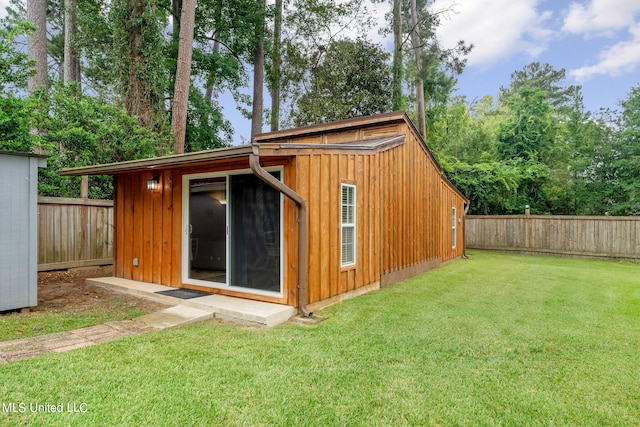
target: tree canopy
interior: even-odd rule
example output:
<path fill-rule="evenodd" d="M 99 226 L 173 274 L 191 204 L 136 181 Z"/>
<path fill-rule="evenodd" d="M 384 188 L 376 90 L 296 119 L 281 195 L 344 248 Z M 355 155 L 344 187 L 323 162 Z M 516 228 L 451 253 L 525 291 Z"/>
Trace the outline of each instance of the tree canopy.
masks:
<path fill-rule="evenodd" d="M 262 121 L 277 129 L 404 109 L 415 123 L 424 123 L 425 143 L 431 148 L 447 175 L 471 200 L 470 213 L 521 213 L 528 204 L 534 213 L 636 215 L 640 213 L 640 85 L 632 88 L 618 110 L 585 111 L 581 87 L 567 84 L 565 70 L 535 61 L 512 73 L 510 82 L 497 93 L 472 102 L 452 94 L 472 46 L 461 40 L 456 46 L 442 47 L 436 36 L 443 11 L 433 11 L 433 0 L 375 0 L 388 7 L 387 23 L 377 31 L 394 39 L 388 50 L 366 36 L 376 29 L 364 0 L 279 0 L 274 3 L 261 0 L 199 0 L 192 20 L 193 4 L 175 0 L 47 0 L 46 79 L 42 75 L 42 59 L 29 60 L 25 40 L 42 26 L 42 0 L 28 3 L 41 8 L 28 11 L 24 0 L 11 0 L 8 16 L 0 22 L 0 149 L 24 151 L 44 150 L 50 157 L 50 168 L 41 174 L 41 194 L 69 196 L 78 195 L 78 182 L 56 175 L 57 168 L 134 159 L 173 153 L 177 148 L 173 134 L 185 134 L 184 152 L 209 149 L 231 145 L 236 130 L 226 113 L 230 107 L 253 119 L 256 133 L 262 131 Z M 92 178 L 92 197 L 111 197 L 111 182 L 106 178 Z M 270 108 L 260 95 L 267 89 L 272 98 Z M 27 91 L 27 82 L 37 74 L 39 83 Z"/>

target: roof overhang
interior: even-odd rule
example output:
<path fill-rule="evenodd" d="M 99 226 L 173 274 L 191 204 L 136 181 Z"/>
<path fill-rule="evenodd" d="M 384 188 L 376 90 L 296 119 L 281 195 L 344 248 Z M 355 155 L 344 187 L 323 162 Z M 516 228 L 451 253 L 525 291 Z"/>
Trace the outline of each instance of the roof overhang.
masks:
<path fill-rule="evenodd" d="M 100 175 L 110 175 L 127 172 L 165 168 L 170 168 L 220 160 L 237 159 L 250 156 L 253 148 L 249 145 L 243 145 L 241 146 L 229 147 L 175 155 L 145 159 L 134 160 L 114 163 L 99 165 L 60 169 L 58 173 L 63 176 Z"/>
<path fill-rule="evenodd" d="M 346 119 L 330 122 L 264 133 L 254 136 L 253 141 L 259 143 L 266 143 L 275 140 L 292 139 L 301 135 L 308 136 L 335 131 L 341 131 L 345 129 L 372 126 L 404 121 L 411 124 L 411 122 L 404 111 L 396 111 L 392 112 L 372 115 Z"/>
<path fill-rule="evenodd" d="M 277 155 L 291 156 L 304 154 L 321 151 L 324 153 L 344 153 L 371 154 L 391 149 L 405 143 L 406 137 L 405 134 L 396 135 L 359 140 L 340 143 L 321 144 L 311 143 L 259 143 L 260 154 L 266 156 L 279 156 Z"/>
<path fill-rule="evenodd" d="M 102 175 L 110 175 L 129 172 L 172 168 L 223 160 L 248 158 L 253 149 L 251 145 L 223 148 L 190 153 L 145 159 L 135 160 L 99 165 L 70 168 L 63 168 L 58 173 L 63 176 Z M 405 142 L 405 135 L 395 135 L 386 137 L 369 139 L 332 144 L 257 144 L 261 156 L 292 156 L 306 152 L 322 150 L 326 152 L 332 151 L 341 152 L 357 152 L 363 154 L 369 154 L 390 149 Z"/>

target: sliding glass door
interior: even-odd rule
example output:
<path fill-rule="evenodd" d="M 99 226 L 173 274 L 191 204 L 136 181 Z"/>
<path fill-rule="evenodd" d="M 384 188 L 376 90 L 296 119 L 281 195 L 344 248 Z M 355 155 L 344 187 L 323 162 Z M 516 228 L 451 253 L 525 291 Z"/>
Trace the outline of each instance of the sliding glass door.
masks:
<path fill-rule="evenodd" d="M 254 175 L 234 175 L 229 177 L 230 181 L 231 208 L 230 217 L 230 273 L 231 285 L 247 288 L 276 292 L 280 291 L 280 194 Z M 273 173 L 274 177 L 279 178 L 279 173 Z"/>
<path fill-rule="evenodd" d="M 227 284 L 227 224 L 226 177 L 216 177 L 211 178 L 196 179 L 189 181 L 189 222 L 188 231 L 189 235 L 187 249 L 189 256 L 188 278 L 197 280 Z"/>
<path fill-rule="evenodd" d="M 282 227 L 281 223 L 282 195 L 251 173 L 208 176 L 204 174 L 185 176 L 183 206 L 187 207 L 185 230 L 186 235 L 183 241 L 183 260 L 187 282 L 204 286 L 235 289 L 264 294 L 282 294 L 281 279 Z M 280 180 L 281 171 L 272 171 L 273 176 Z"/>

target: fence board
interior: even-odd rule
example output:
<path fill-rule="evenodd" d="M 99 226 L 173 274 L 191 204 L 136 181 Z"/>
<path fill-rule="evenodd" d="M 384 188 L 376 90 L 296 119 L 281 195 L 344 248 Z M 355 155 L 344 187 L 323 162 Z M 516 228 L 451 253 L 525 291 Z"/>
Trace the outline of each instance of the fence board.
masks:
<path fill-rule="evenodd" d="M 44 271 L 98 265 L 113 264 L 113 246 L 114 230 L 113 201 L 44 197 L 39 197 L 38 202 L 38 271 Z"/>
<path fill-rule="evenodd" d="M 618 259 L 640 261 L 640 217 L 593 217 L 513 215 L 505 216 L 477 216 L 471 215 L 466 217 L 466 247 L 470 248 L 570 256 Z"/>

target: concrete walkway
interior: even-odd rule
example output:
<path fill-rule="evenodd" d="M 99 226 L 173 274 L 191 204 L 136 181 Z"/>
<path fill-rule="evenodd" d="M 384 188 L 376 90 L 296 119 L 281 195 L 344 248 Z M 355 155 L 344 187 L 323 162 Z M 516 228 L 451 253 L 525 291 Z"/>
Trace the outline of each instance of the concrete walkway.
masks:
<path fill-rule="evenodd" d="M 203 310 L 177 305 L 158 312 L 148 314 L 132 320 L 114 321 L 99 325 L 63 332 L 8 341 L 0 342 L 0 364 L 26 359 L 54 352 L 58 353 L 111 341 L 148 332 L 210 319 L 214 316 L 214 312 L 210 310 Z"/>
<path fill-rule="evenodd" d="M 57 333 L 8 341 L 0 342 L 0 364 L 26 359 L 54 352 L 61 352 L 81 348 L 147 332 L 196 322 L 213 318 L 219 318 L 227 321 L 261 327 L 271 327 L 286 321 L 296 314 L 296 308 L 287 306 L 216 295 L 209 295 L 188 299 L 181 299 L 160 294 L 156 292 L 177 289 L 169 287 L 117 278 L 109 277 L 96 279 L 87 279 L 87 283 L 167 304 L 167 309 L 142 316 L 133 320 L 116 321 L 71 331 Z"/>
<path fill-rule="evenodd" d="M 105 323 L 105 324 L 88 327 L 76 330 L 20 339 L 0 342 L 0 364 L 26 359 L 54 352 L 58 353 L 79 348 L 85 347 L 147 332 L 156 329 L 140 320 L 125 320 Z"/>

